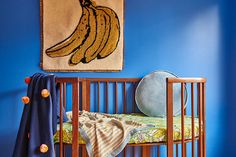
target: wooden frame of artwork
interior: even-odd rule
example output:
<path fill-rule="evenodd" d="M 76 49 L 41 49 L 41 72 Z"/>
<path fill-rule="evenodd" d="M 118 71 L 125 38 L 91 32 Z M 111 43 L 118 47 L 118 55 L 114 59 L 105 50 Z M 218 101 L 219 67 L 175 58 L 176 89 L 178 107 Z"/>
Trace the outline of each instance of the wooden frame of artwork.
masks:
<path fill-rule="evenodd" d="M 40 65 L 44 71 L 62 71 L 66 72 L 75 71 L 98 71 L 102 72 L 109 71 L 119 71 L 123 70 L 124 50 L 124 0 L 72 0 L 68 1 L 64 0 L 40 0 L 41 33 L 41 58 Z"/>

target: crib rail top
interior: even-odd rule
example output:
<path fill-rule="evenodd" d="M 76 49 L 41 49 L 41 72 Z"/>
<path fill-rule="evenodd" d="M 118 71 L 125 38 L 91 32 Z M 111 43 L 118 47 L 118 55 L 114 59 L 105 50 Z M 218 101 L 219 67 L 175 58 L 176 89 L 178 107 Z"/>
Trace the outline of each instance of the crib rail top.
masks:
<path fill-rule="evenodd" d="M 140 78 L 88 78 L 70 77 L 58 77 L 57 79 L 56 77 L 56 82 L 61 82 L 59 83 L 68 82 L 72 83 L 84 81 L 99 82 L 138 82 L 142 79 Z M 180 77 L 178 78 L 172 77 L 168 78 L 167 77 L 167 82 L 172 83 L 204 83 L 206 82 L 206 78 L 200 77 Z"/>

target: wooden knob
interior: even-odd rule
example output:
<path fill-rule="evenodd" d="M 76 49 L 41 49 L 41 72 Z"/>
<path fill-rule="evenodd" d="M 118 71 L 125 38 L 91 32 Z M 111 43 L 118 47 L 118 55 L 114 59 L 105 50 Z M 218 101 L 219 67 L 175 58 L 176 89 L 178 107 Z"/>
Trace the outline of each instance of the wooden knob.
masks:
<path fill-rule="evenodd" d="M 30 77 L 26 77 L 24 81 L 25 81 L 26 84 L 30 84 L 31 80 L 31 78 Z"/>
<path fill-rule="evenodd" d="M 41 154 L 42 153 L 46 153 L 48 150 L 48 146 L 45 144 L 41 144 L 40 149 Z"/>
<path fill-rule="evenodd" d="M 24 96 L 22 97 L 22 101 L 24 104 L 28 104 L 30 102 L 30 98 L 26 96 Z"/>
<path fill-rule="evenodd" d="M 42 97 L 47 98 L 50 94 L 50 93 L 47 89 L 43 89 L 41 92 Z"/>

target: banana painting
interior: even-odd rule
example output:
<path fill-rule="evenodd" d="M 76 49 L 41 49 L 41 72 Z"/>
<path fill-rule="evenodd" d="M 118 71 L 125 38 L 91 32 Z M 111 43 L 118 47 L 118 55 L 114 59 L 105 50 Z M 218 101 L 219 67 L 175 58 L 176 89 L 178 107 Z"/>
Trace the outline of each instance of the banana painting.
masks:
<path fill-rule="evenodd" d="M 115 11 L 109 7 L 96 5 L 96 3 L 91 0 L 80 0 L 80 4 L 82 8 L 82 14 L 79 21 L 77 26 L 70 36 L 62 41 L 47 49 L 46 48 L 46 53 L 48 56 L 53 58 L 58 57 L 62 57 L 70 55 L 68 63 L 71 67 L 80 63 L 88 63 L 95 59 L 102 59 L 107 57 L 114 52 L 119 42 L 120 36 L 120 24 L 119 19 Z"/>

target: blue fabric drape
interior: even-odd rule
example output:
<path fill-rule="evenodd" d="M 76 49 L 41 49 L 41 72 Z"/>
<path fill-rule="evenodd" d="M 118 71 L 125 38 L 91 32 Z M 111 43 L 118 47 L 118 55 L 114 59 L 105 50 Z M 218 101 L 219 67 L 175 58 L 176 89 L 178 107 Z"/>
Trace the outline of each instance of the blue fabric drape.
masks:
<path fill-rule="evenodd" d="M 30 99 L 30 103 L 25 105 L 21 120 L 20 127 L 18 133 L 14 151 L 13 153 L 13 157 L 51 157 L 55 156 L 54 147 L 53 136 L 56 131 L 57 127 L 57 123 L 60 117 L 59 110 L 60 112 L 59 99 L 59 85 L 56 85 L 55 80 L 55 75 L 48 75 L 37 73 L 32 76 L 27 92 L 27 95 Z M 41 144 L 45 144 L 49 147 L 48 152 L 44 153 L 41 153 L 39 147 L 40 149 Z M 50 96 L 46 98 L 42 98 L 41 91 L 46 88 L 50 93 Z M 63 108 L 63 113 L 64 121 L 67 121 L 66 116 Z M 27 137 L 29 133 L 29 138 Z"/>

